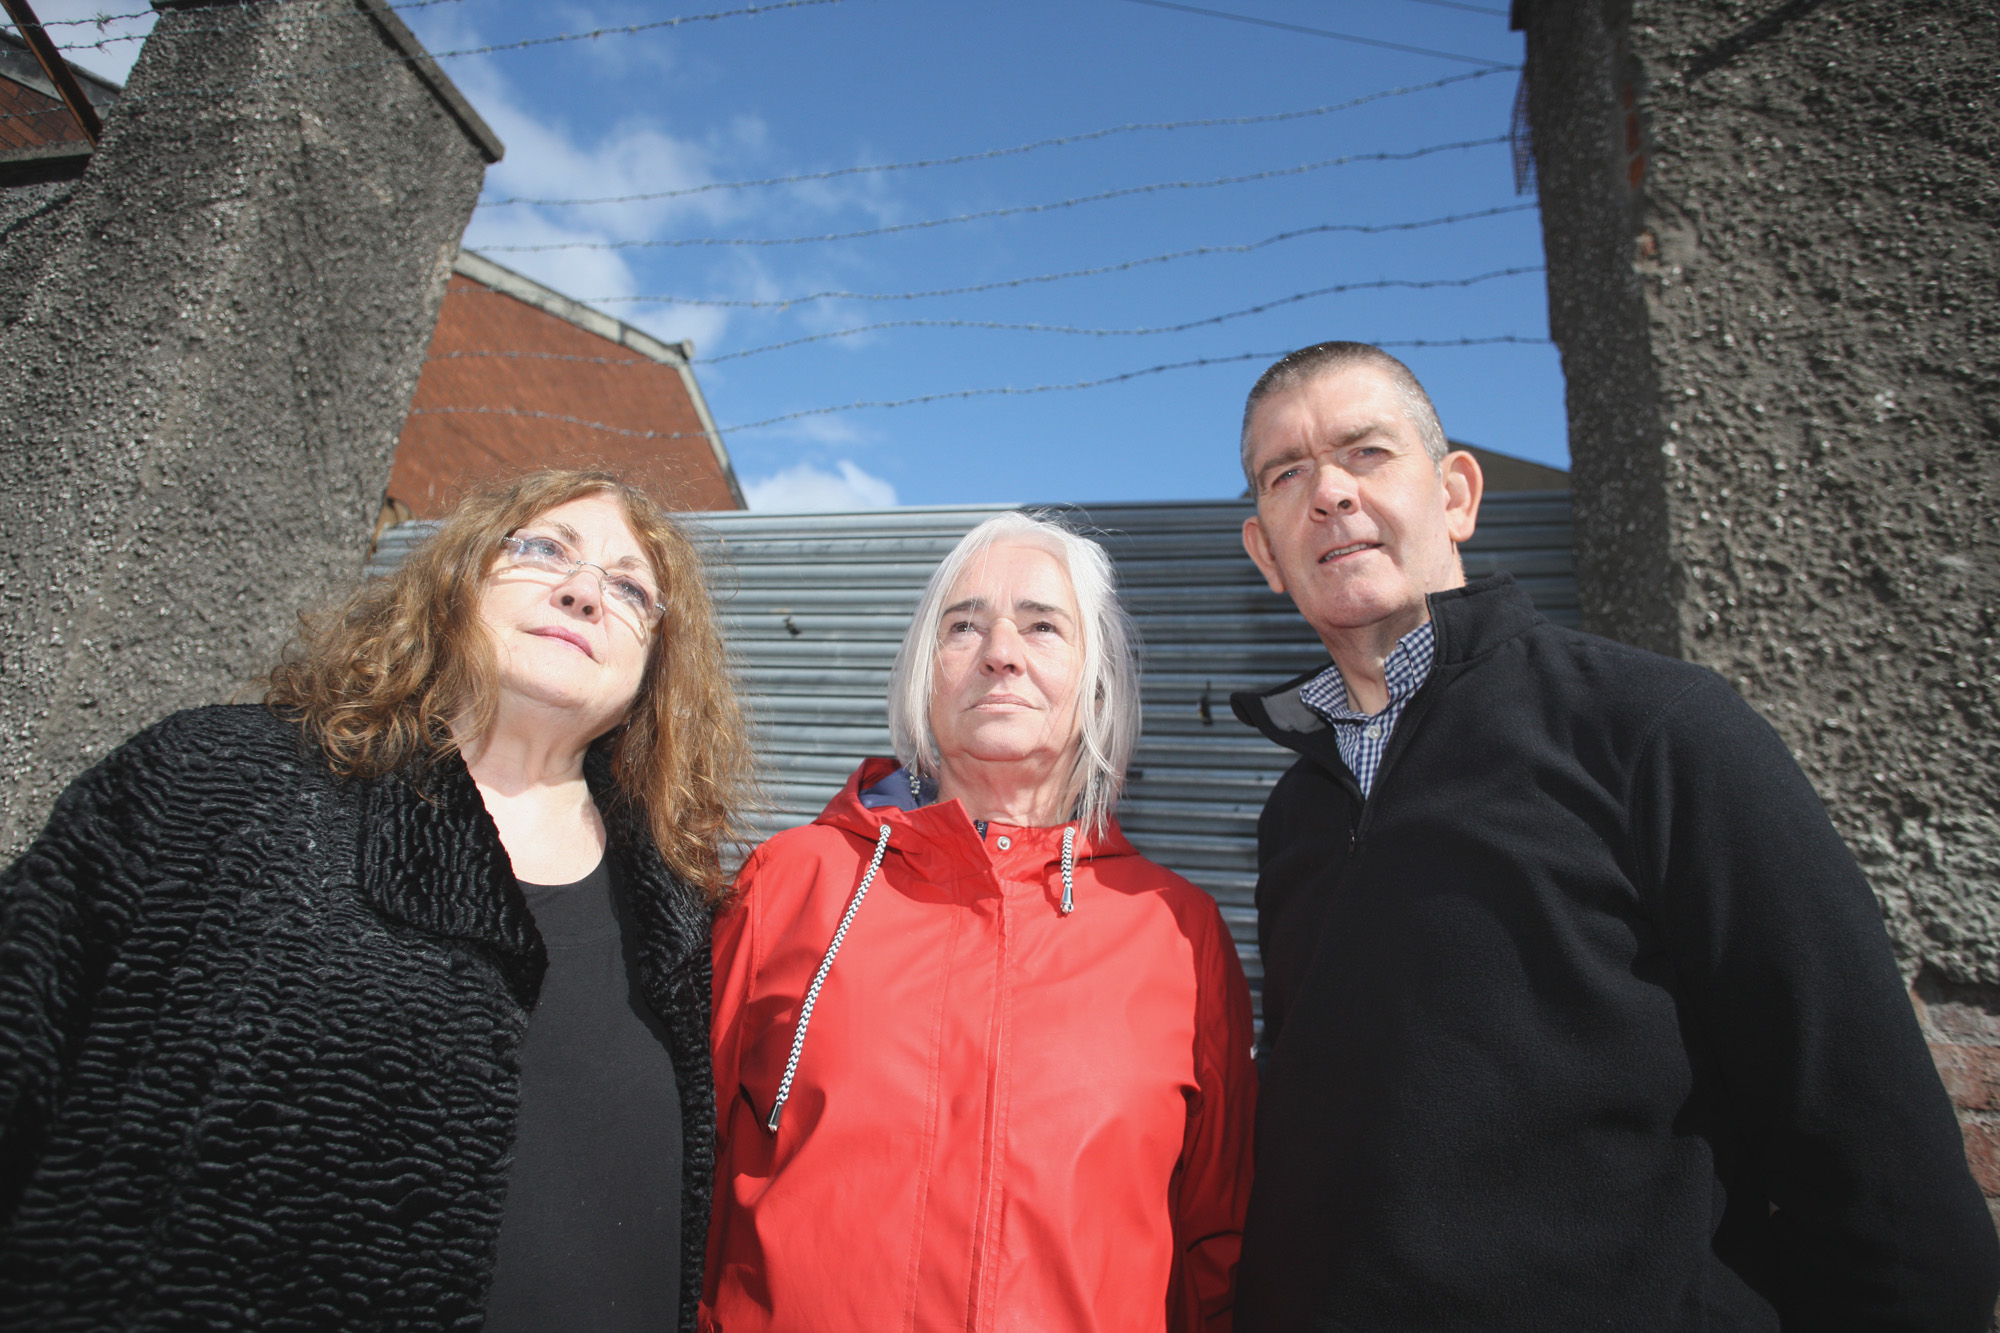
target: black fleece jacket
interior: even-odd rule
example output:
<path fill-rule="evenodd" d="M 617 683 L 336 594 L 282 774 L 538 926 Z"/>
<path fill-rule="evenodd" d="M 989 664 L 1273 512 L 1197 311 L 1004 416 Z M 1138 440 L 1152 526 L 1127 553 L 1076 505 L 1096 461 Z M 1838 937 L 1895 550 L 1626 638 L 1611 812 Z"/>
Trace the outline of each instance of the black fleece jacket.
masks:
<path fill-rule="evenodd" d="M 478 791 L 455 758 L 432 768 L 418 793 L 408 781 L 338 782 L 295 727 L 259 707 L 215 707 L 178 714 L 122 746 L 63 794 L 43 835 L 0 879 L 0 1329 L 478 1329 L 492 1267 L 518 1105 L 519 1049 L 547 956 Z M 681 1329 L 694 1328 L 710 1197 L 714 1101 L 709 1059 L 709 911 L 669 873 L 640 821 L 611 802 L 601 755 L 586 766 L 638 924 L 641 989 L 664 1025 L 680 1088 L 684 1131 Z"/>
<path fill-rule="evenodd" d="M 1898 976 L 1873 895 L 1784 744 L 1718 676 L 1700 668 L 1550 625 L 1505 576 L 1430 598 L 1437 639 L 1434 669 L 1401 718 L 1366 801 L 1325 726 L 1297 700 L 1299 681 L 1233 699 L 1238 717 L 1303 756 L 1275 787 L 1260 821 L 1259 915 L 1265 1027 L 1256 1170 L 1240 1272 L 1237 1330 L 1892 1330 L 1967 1333 L 1987 1327 L 2000 1278 L 1993 1224 L 1965 1163 L 1959 1132 Z"/>

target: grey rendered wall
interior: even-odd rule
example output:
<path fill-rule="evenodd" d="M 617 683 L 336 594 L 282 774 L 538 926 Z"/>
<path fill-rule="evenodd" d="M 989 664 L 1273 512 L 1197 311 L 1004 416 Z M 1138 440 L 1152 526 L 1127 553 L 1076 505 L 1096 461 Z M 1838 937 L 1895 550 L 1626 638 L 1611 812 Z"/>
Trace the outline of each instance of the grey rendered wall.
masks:
<path fill-rule="evenodd" d="M 2000 743 L 1995 642 L 2000 550 L 2000 97 L 2000 12 L 1987 0 L 1528 0 L 1515 9 L 1528 31 L 1530 106 L 1549 260 L 1551 315 L 1568 382 L 1579 589 L 1585 627 L 1714 666 L 1773 721 L 1803 762 L 1882 898 L 1906 964 L 1952 986 L 2000 984 Z"/>
<path fill-rule="evenodd" d="M 82 179 L 0 211 L 0 775 L 0 855 L 10 857 L 39 826 L 60 786 L 129 734 L 174 709 L 232 696 L 268 666 L 303 608 L 355 576 L 462 229 L 497 143 L 434 70 L 407 58 L 414 45 L 393 17 L 352 0 L 290 1 L 163 11 Z"/>

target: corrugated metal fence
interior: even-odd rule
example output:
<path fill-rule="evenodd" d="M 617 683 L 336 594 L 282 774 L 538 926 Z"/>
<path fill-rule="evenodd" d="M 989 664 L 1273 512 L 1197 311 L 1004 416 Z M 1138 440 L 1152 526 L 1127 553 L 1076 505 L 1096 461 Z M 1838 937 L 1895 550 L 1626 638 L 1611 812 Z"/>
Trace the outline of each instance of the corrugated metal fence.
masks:
<path fill-rule="evenodd" d="M 1234 720 L 1229 692 L 1283 680 L 1324 660 L 1324 651 L 1285 597 L 1271 593 L 1241 550 L 1242 501 L 1043 507 L 1101 540 L 1117 567 L 1122 594 L 1142 639 L 1144 733 L 1119 818 L 1137 848 L 1216 894 L 1255 988 L 1260 976 L 1254 933 L 1255 824 L 1265 796 L 1292 756 Z M 1003 506 L 903 508 L 850 514 L 776 515 L 736 512 L 686 515 L 706 555 L 753 724 L 771 806 L 756 822 L 760 836 L 811 820 L 863 757 L 890 753 L 884 698 L 892 659 L 928 574 L 964 533 Z M 1478 536 L 1463 549 L 1469 576 L 1509 570 L 1551 619 L 1574 626 L 1577 616 L 1567 492 L 1491 494 L 1483 501 Z M 430 525 L 408 524 L 385 535 L 371 570 L 391 568 Z"/>
<path fill-rule="evenodd" d="M 1270 592 L 1240 547 L 1244 503 L 1191 503 L 1047 507 L 1100 540 L 1115 561 L 1123 597 L 1142 638 L 1144 733 L 1120 813 L 1121 824 L 1138 849 L 1217 895 L 1255 988 L 1259 975 L 1254 929 L 1255 825 L 1263 800 L 1293 756 L 1237 722 L 1227 705 L 1230 692 L 1288 678 L 1324 660 L 1324 650 L 1285 597 Z M 884 697 L 893 656 L 928 574 L 964 533 L 1000 506 L 904 509 L 840 515 L 699 514 L 690 516 L 709 552 L 727 633 L 739 661 L 773 806 L 759 831 L 772 832 L 813 818 L 863 757 L 890 753 Z M 1469 576 L 1510 570 L 1553 620 L 1576 623 L 1568 493 L 1559 492 L 1492 495 L 1484 502 L 1478 537 L 1463 551 Z"/>

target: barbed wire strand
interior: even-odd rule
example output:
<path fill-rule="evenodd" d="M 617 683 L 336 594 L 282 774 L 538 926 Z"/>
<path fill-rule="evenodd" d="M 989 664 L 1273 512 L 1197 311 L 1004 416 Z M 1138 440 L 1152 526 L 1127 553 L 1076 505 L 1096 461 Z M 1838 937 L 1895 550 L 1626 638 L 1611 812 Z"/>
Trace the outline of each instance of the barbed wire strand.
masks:
<path fill-rule="evenodd" d="M 1379 48 L 1498 68 L 1518 69 L 1519 65 L 1511 65 L 1479 57 L 1470 56 L 1274 20 L 1199 7 L 1166 0 L 1127 0 L 1129 2 L 1310 35 Z"/>
<path fill-rule="evenodd" d="M 217 98 L 304 78 L 398 65 L 415 65 L 424 61 L 493 53 L 562 42 L 582 40 L 782 10 L 839 3 L 843 0 L 771 0 L 732 10 L 684 16 L 638 24 L 440 52 L 425 51 L 420 55 L 401 54 L 377 59 L 341 63 L 276 74 L 232 86 L 171 88 L 148 94 L 120 93 L 119 105 L 142 108 L 154 102 L 186 97 Z M 0 122 L 45 115 L 47 110 L 0 113 Z M 235 30 L 216 28 L 217 32 Z"/>
<path fill-rule="evenodd" d="M 1506 18 L 1511 14 L 1508 9 L 1461 3 L 1457 0 L 1411 0 L 1411 2 L 1491 16 Z"/>
<path fill-rule="evenodd" d="M 1240 116 L 1157 122 L 1137 122 L 1039 140 L 1014 146 L 929 159 L 855 166 L 741 181 L 720 182 L 617 196 L 569 198 L 513 196 L 479 202 L 478 209 L 520 205 L 543 207 L 585 207 L 665 200 L 709 193 L 824 181 L 856 175 L 932 168 L 1007 157 L 1129 133 L 1277 123 L 1332 114 L 1392 97 L 1413 95 L 1509 71 L 1484 69 L 1457 74 L 1423 84 L 1396 87 L 1334 104 L 1298 110 Z"/>
<path fill-rule="evenodd" d="M 823 291 L 788 297 L 764 299 L 693 298 L 664 295 L 609 295 L 575 299 L 588 304 L 656 304 L 708 308 L 777 309 L 834 299 L 876 302 L 903 301 L 972 294 L 1116 273 L 1205 255 L 1247 253 L 1292 240 L 1322 234 L 1381 234 L 1442 226 L 1537 209 L 1537 204 L 1530 201 L 1434 218 L 1381 224 L 1331 223 L 1289 230 L 1258 241 L 1236 244 L 1197 247 L 1100 266 L 938 289 L 900 293 L 868 293 L 844 291 Z M 508 295 L 501 290 L 479 286 L 478 294 Z"/>
<path fill-rule="evenodd" d="M 143 95 L 127 92 L 119 98 L 122 105 L 140 105 L 173 98 L 197 97 L 213 99 L 244 91 L 322 75 L 341 74 L 359 70 L 505 52 L 546 45 L 676 27 L 681 25 L 786 10 L 842 3 L 842 0 L 767 0 L 763 3 L 732 9 L 619 26 L 443 51 L 426 51 L 421 55 L 402 54 L 363 61 L 346 62 L 280 73 L 231 86 L 177 88 Z M 4 113 L 0 119 L 12 119 L 22 113 Z"/>
<path fill-rule="evenodd" d="M 69 52 L 103 50 L 113 45 L 146 40 L 155 34 L 150 30 L 112 35 L 93 42 L 55 43 L 58 50 Z M 369 22 L 369 12 L 359 6 L 324 8 L 308 16 L 309 21 L 317 23 Z M 108 15 L 90 19 L 45 21 L 43 27 L 90 25 L 102 27 L 112 22 L 147 17 L 158 17 L 153 10 L 144 14 Z M 238 27 L 213 25 L 205 27 L 192 26 L 161 34 L 162 40 L 179 40 L 240 31 Z M 422 8 L 445 3 L 463 3 L 463 0 L 406 0 L 402 3 L 383 6 L 392 11 Z M 272 4 L 296 3 L 300 0 L 238 0 L 232 7 L 245 9 Z"/>
<path fill-rule="evenodd" d="M 1324 296 L 1364 290 L 1462 288 L 1508 277 L 1546 271 L 1543 264 L 1506 268 L 1464 278 L 1442 279 L 1386 279 L 1344 283 L 1292 294 L 1235 311 L 1169 325 L 1132 328 L 1095 328 L 1066 325 L 961 319 L 913 319 L 885 321 L 813 334 L 713 356 L 691 358 L 690 364 L 701 365 L 721 363 L 810 344 L 883 331 L 911 328 L 945 328 L 1046 333 L 1104 338 L 1155 336 L 1208 327 Z M 425 360 L 485 358 L 522 359 L 608 365 L 660 366 L 664 363 L 647 358 L 592 357 L 571 354 L 475 349 L 430 355 Z"/>
<path fill-rule="evenodd" d="M 44 19 L 39 21 L 44 29 L 67 26 L 102 26 L 115 22 L 159 17 L 159 10 L 149 9 L 118 14 L 100 14 L 87 18 L 63 20 L 59 19 Z M 399 3 L 385 4 L 385 8 L 395 11 L 428 7 L 446 3 L 462 3 L 464 0 L 400 0 Z M 297 3 L 299 0 L 234 0 L 233 7 L 243 9 L 258 8 L 273 4 Z M 366 13 L 358 8 L 351 12 L 358 15 Z"/>
<path fill-rule="evenodd" d="M 865 409 L 892 409 L 942 401 L 994 396 L 1020 396 L 1103 387 L 1171 371 L 1256 360 L 1276 360 L 1290 350 L 1271 352 L 1252 352 L 1163 364 L 1090 380 L 1016 388 L 1001 386 L 942 392 L 894 400 L 864 400 L 846 404 L 801 410 L 755 421 L 719 427 L 718 435 L 762 428 L 804 418 Z M 650 431 L 625 428 L 570 415 L 526 409 L 478 406 L 411 409 L 410 416 L 490 415 L 562 422 L 631 438 L 650 439 L 708 438 L 705 431 Z M 1383 348 L 1445 348 L 1499 345 L 1548 345 L 1551 339 L 1516 335 L 1496 335 L 1478 338 L 1382 340 L 1372 345 Z"/>
<path fill-rule="evenodd" d="M 696 364 L 713 364 L 824 341 L 901 328 L 949 328 L 1046 333 L 1102 338 L 1158 336 L 1214 326 L 1330 295 L 1363 290 L 1461 288 L 1511 276 L 1544 271 L 1542 264 L 1497 270 L 1467 278 L 1423 280 L 1391 279 L 1344 283 L 1296 293 L 1234 311 L 1168 325 L 1131 328 L 1095 328 L 1066 325 L 955 319 L 924 319 L 889 321 L 809 335 L 730 353 L 696 359 Z"/>
<path fill-rule="evenodd" d="M 425 357 L 425 362 L 450 360 L 495 358 L 609 365 L 621 365 L 662 367 L 670 364 L 643 357 L 596 357 L 573 354 L 493 349 L 469 349 L 455 351 L 431 353 Z"/>
<path fill-rule="evenodd" d="M 534 244 L 482 246 L 480 252 L 504 254 L 704 247 L 771 247 L 836 242 L 923 230 L 1000 217 L 1044 214 L 1099 202 L 1163 192 L 1212 188 L 1287 177 L 1359 163 L 1413 160 L 1444 152 L 1511 143 L 1509 134 L 1484 138 L 1429 146 L 1409 151 L 1354 154 L 1284 168 L 1198 181 L 1161 182 L 1120 188 L 1041 204 L 1008 206 L 913 222 L 803 237 L 767 238 L 714 237 L 555 242 Z"/>

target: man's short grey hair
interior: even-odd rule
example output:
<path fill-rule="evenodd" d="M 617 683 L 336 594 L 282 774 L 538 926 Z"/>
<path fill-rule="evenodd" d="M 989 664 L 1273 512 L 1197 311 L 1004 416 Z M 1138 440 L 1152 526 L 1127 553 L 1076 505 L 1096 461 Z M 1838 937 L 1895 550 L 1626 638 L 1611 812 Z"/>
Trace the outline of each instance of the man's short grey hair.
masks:
<path fill-rule="evenodd" d="M 1082 662 L 1075 701 L 1081 740 L 1062 794 L 1062 804 L 1091 833 L 1102 833 L 1114 811 L 1142 726 L 1134 630 L 1117 596 L 1112 563 L 1100 545 L 1055 521 L 1012 510 L 989 518 L 967 533 L 931 575 L 898 653 L 889 685 L 888 713 L 896 758 L 913 773 L 936 780 L 942 759 L 930 721 L 941 621 L 949 596 L 968 565 L 998 545 L 1023 545 L 1046 551 L 1062 563 L 1072 586 L 1081 619 Z"/>
<path fill-rule="evenodd" d="M 1380 371 L 1390 380 L 1406 417 L 1416 429 L 1424 449 L 1435 465 L 1441 463 L 1451 448 L 1432 401 L 1416 376 L 1402 361 L 1377 347 L 1359 342 L 1329 341 L 1293 351 L 1268 368 L 1254 384 L 1246 400 L 1240 442 L 1241 467 L 1254 496 L 1257 482 L 1252 467 L 1251 423 L 1258 407 L 1266 399 L 1304 384 L 1320 376 L 1361 364 Z"/>

